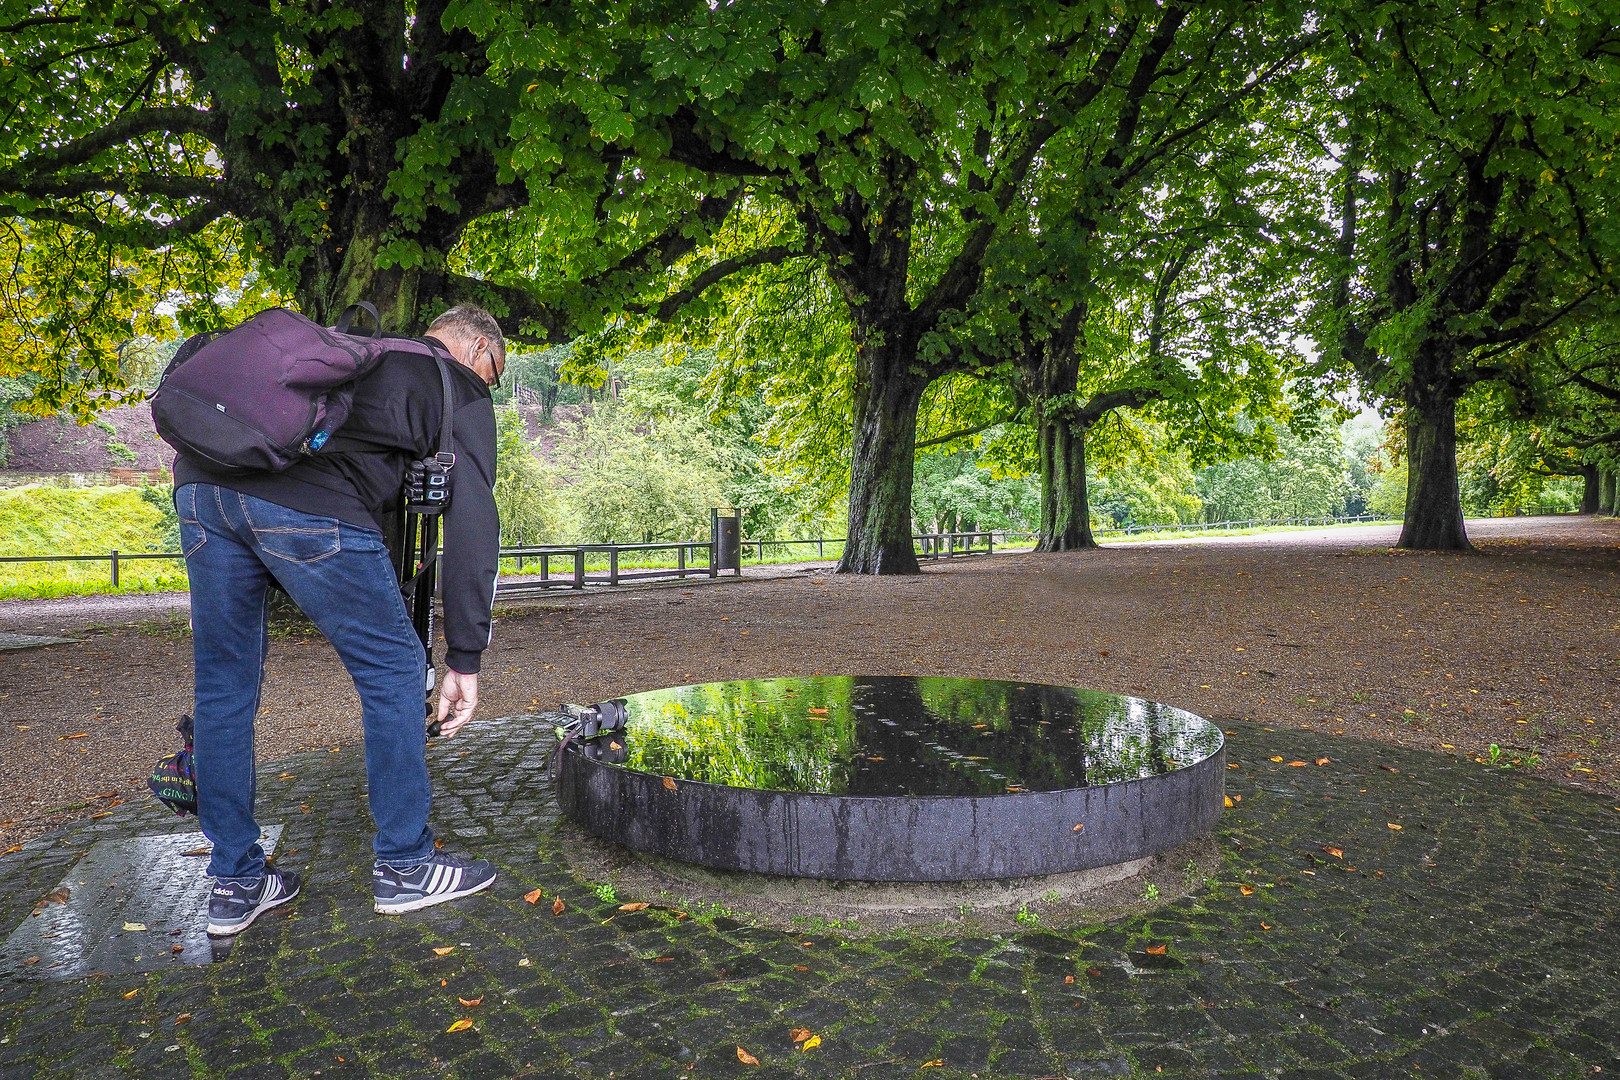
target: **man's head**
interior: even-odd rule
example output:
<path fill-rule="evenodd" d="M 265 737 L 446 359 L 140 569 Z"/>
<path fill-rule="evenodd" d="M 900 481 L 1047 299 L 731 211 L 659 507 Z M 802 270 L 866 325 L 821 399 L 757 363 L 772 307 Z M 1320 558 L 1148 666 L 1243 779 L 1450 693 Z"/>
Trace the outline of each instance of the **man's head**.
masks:
<path fill-rule="evenodd" d="M 494 317 L 480 307 L 462 303 L 439 315 L 428 328 L 427 333 L 442 342 L 458 362 L 475 372 L 490 386 L 497 386 L 505 364 L 505 348 L 503 335 Z"/>

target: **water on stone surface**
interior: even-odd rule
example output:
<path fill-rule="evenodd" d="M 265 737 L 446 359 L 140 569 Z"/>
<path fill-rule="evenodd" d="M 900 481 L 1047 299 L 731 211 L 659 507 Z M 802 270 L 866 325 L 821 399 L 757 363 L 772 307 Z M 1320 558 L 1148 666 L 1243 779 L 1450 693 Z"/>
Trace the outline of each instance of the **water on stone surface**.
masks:
<path fill-rule="evenodd" d="M 988 795 L 1069 789 L 1137 779 L 1187 767 L 1216 753 L 1224 740 L 1219 728 L 1196 714 L 1148 700 L 1071 687 L 977 679 L 830 676 L 718 682 L 665 689 L 627 696 L 628 724 L 622 735 L 627 768 L 693 781 L 759 789 L 852 796 Z"/>

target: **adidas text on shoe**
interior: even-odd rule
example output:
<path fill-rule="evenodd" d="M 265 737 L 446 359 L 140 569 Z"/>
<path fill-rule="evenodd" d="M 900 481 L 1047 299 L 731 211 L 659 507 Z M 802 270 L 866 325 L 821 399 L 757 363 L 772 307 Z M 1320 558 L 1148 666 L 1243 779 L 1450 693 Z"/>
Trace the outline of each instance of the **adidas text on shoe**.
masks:
<path fill-rule="evenodd" d="M 232 936 L 244 930 L 263 912 L 292 900 L 300 890 L 300 876 L 294 872 L 268 868 L 263 876 L 255 885 L 245 885 L 233 882 L 216 882 L 210 897 L 207 933 L 213 936 Z"/>
<path fill-rule="evenodd" d="M 397 868 L 381 863 L 373 865 L 374 911 L 383 914 L 401 914 L 463 897 L 487 888 L 495 881 L 496 873 L 493 863 L 483 860 L 468 859 L 442 852 L 435 852 L 430 860 L 415 867 Z"/>

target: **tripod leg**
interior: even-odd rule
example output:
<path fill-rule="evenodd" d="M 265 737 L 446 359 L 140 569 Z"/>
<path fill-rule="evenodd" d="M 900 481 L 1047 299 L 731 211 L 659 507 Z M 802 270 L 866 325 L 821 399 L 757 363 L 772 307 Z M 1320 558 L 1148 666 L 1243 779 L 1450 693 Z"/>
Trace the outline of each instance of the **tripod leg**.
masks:
<path fill-rule="evenodd" d="M 434 646 L 434 600 L 437 564 L 435 559 L 439 524 L 437 516 L 410 515 L 418 521 L 416 543 L 413 547 L 413 573 L 418 566 L 423 568 L 416 581 L 412 607 L 412 620 L 427 657 L 424 697 L 425 717 L 429 720 L 428 731 L 429 736 L 438 735 L 438 724 L 433 719 L 431 696 L 436 686 L 436 670 L 433 662 Z"/>

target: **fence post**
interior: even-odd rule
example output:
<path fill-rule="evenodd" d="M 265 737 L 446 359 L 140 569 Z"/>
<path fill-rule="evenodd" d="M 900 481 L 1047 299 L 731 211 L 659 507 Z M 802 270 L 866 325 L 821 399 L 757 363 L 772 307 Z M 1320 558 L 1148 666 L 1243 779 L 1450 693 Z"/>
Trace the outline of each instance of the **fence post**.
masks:
<path fill-rule="evenodd" d="M 993 532 L 987 532 L 985 535 L 987 546 L 986 555 L 993 555 Z"/>
<path fill-rule="evenodd" d="M 110 565 L 111 573 L 111 585 L 115 588 L 119 587 L 120 581 L 119 552 L 115 549 L 111 551 Z"/>
<path fill-rule="evenodd" d="M 818 538 L 816 542 L 818 549 L 818 559 L 825 559 L 824 542 L 824 538 Z"/>
<path fill-rule="evenodd" d="M 548 581 L 549 563 L 549 553 L 542 553 L 540 557 L 541 559 L 541 576 L 542 582 Z"/>
<path fill-rule="evenodd" d="M 585 583 L 585 553 L 583 547 L 577 547 L 574 552 L 574 589 L 583 590 Z"/>
<path fill-rule="evenodd" d="M 679 577 L 684 580 L 686 573 L 686 546 L 683 544 L 677 547 L 677 568 L 680 572 Z"/>
<path fill-rule="evenodd" d="M 609 584 L 616 586 L 619 582 L 619 571 L 618 560 L 619 550 L 617 545 L 610 545 L 609 550 Z"/>

